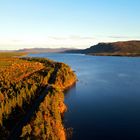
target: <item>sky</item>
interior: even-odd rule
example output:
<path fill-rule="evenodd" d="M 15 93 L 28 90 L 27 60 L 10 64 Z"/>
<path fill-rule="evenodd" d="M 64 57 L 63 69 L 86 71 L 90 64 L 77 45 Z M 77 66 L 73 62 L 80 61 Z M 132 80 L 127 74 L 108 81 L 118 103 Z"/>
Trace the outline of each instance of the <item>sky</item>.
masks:
<path fill-rule="evenodd" d="M 87 48 L 99 42 L 109 42 L 131 40 L 140 40 L 140 0 L 0 0 L 0 50 L 9 50 L 27 48 L 41 47 L 54 48 L 62 47 L 69 48 L 67 47 L 80 48 Z"/>

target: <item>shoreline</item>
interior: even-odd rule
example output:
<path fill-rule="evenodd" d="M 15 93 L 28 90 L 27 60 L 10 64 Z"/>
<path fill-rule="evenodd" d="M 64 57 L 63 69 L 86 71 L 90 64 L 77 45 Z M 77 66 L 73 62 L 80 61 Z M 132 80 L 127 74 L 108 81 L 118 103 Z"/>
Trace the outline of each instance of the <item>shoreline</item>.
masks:
<path fill-rule="evenodd" d="M 140 57 L 140 54 L 129 54 L 125 55 L 121 54 L 112 54 L 114 53 L 111 54 L 107 53 L 109 54 L 99 53 L 92 53 L 94 54 L 90 53 L 92 54 L 88 53 L 90 54 L 85 54 L 85 55 L 98 56 L 109 56 L 122 57 Z"/>
<path fill-rule="evenodd" d="M 48 120 L 49 118 L 53 125 L 51 126 L 54 133 L 54 134 L 51 135 L 56 135 L 58 136 L 54 139 L 66 140 L 68 138 L 66 138 L 67 136 L 66 131 L 62 122 L 63 122 L 62 119 L 64 115 L 64 114 L 67 110 L 67 107 L 64 102 L 64 92 L 69 89 L 75 84 L 76 84 L 77 79 L 76 76 L 72 70 L 69 66 L 63 63 L 58 63 L 62 66 L 57 66 L 60 68 L 57 68 L 57 73 L 55 68 L 54 72 L 55 71 L 52 75 L 53 77 L 51 81 L 50 89 L 51 91 L 47 93 L 45 98 L 43 102 L 40 104 L 39 108 L 42 108 L 42 106 L 46 105 L 46 101 L 49 99 L 50 100 L 52 100 L 52 106 L 54 105 L 56 109 L 56 110 L 53 112 L 57 114 L 59 119 L 54 119 L 54 117 L 49 114 L 44 114 L 42 118 L 42 120 L 43 120 L 48 123 Z M 33 118 L 34 121 L 33 121 L 29 123 L 25 126 L 23 127 L 22 132 L 23 134 L 25 130 L 24 129 L 28 126 L 29 128 L 29 125 L 31 129 L 33 129 L 33 125 L 31 125 L 35 123 L 36 118 L 38 118 L 38 116 L 37 114 L 41 112 L 47 111 L 44 107 L 44 110 L 41 110 L 39 109 L 35 116 Z M 63 71 L 67 71 L 71 76 L 64 82 L 65 72 Z M 59 99 L 58 100 L 58 102 L 56 103 L 53 98 Z M 22 135 L 21 134 L 22 138 L 24 138 L 26 137 L 26 134 Z M 52 110 L 54 109 L 50 109 L 50 113 Z M 52 97 L 51 93 L 52 94 L 53 92 L 53 97 Z M 31 133 L 33 132 L 30 132 L 31 136 L 32 135 Z M 45 139 L 47 137 L 46 135 Z M 63 72 L 60 71 L 62 70 Z M 47 109 L 47 106 L 46 107 Z"/>
<path fill-rule="evenodd" d="M 44 139 L 51 139 L 51 138 L 55 139 L 66 140 L 66 132 L 62 120 L 64 113 L 67 109 L 67 108 L 64 102 L 64 92 L 74 85 L 77 81 L 77 77 L 71 68 L 66 64 L 47 59 L 47 58 L 33 58 L 23 57 L 25 58 L 15 57 L 9 53 L 8 56 L 4 56 L 4 60 L 1 56 L 1 72 L 4 72 L 0 75 L 2 80 L 6 83 L 3 85 L 4 82 L 0 83 L 2 84 L 0 103 L 0 128 L 1 132 L 0 134 L 1 138 L 6 139 L 25 139 L 29 138 Z M 11 93 L 9 96 L 9 87 L 11 89 L 12 97 L 11 99 Z M 7 74 L 7 73 L 11 75 L 4 76 L 3 74 Z"/>

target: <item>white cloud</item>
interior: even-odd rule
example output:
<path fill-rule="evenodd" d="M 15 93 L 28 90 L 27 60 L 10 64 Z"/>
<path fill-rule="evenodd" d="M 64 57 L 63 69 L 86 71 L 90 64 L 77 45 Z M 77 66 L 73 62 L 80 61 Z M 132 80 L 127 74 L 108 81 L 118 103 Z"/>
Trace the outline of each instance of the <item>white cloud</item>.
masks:
<path fill-rule="evenodd" d="M 0 41 L 0 49 L 5 49 L 4 45 L 5 46 L 8 46 L 6 47 L 7 49 L 9 45 L 9 49 L 20 49 L 22 47 L 26 48 L 31 47 L 29 48 L 38 47 L 56 47 L 54 48 L 61 47 L 69 47 L 82 48 L 86 48 L 96 43 L 96 39 L 93 37 L 84 37 L 72 35 L 73 36 L 63 37 L 58 37 L 60 36 L 56 37 L 55 36 L 41 37 L 19 37 L 15 39 L 16 38 L 1 38 Z"/>
<path fill-rule="evenodd" d="M 111 35 L 113 36 L 108 36 L 109 38 L 120 39 L 134 39 L 132 38 L 136 39 L 140 39 L 140 36 L 119 36 Z"/>
<path fill-rule="evenodd" d="M 4 37 L 0 37 L 0 49 L 2 50 L 9 49 L 13 49 L 30 48 L 38 47 L 47 48 L 56 48 L 60 47 L 71 48 L 80 48 L 82 49 L 87 48 L 100 42 L 109 42 L 122 41 L 129 40 L 140 39 L 140 37 L 120 36 L 115 35 L 109 36 L 105 36 L 103 35 L 99 36 L 99 35 L 95 37 L 89 36 L 84 36 L 73 35 L 69 36 L 66 36 L 68 37 L 62 36 L 33 36 L 35 37 L 27 36 L 22 36 L 10 38 Z"/>

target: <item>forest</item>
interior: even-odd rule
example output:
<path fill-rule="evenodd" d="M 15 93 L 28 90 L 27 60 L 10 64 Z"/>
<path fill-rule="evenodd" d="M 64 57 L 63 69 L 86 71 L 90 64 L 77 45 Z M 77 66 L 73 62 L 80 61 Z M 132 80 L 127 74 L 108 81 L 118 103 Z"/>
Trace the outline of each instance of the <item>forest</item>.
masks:
<path fill-rule="evenodd" d="M 5 140 L 9 139 L 13 140 L 17 139 L 40 140 L 47 140 L 45 139 L 54 140 L 66 140 L 66 134 L 65 129 L 62 122 L 63 114 L 67 108 L 64 102 L 64 90 L 71 86 L 75 83 L 77 79 L 75 74 L 69 66 L 63 63 L 56 62 L 46 58 L 42 58 L 20 57 L 26 54 L 20 53 L 1 53 L 0 56 L 0 136 L 1 140 Z"/>

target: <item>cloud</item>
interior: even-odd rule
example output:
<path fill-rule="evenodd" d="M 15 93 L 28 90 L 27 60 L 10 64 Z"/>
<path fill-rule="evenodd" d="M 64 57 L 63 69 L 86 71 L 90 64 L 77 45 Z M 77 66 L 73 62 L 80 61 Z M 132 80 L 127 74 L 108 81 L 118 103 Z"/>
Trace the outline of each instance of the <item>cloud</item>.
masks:
<path fill-rule="evenodd" d="M 140 36 L 116 36 L 112 35 L 114 36 L 108 36 L 108 38 L 119 39 L 132 39 L 132 38 L 136 39 L 140 39 Z"/>
<path fill-rule="evenodd" d="M 95 40 L 97 38 L 93 37 L 84 37 L 73 35 L 72 36 L 64 37 L 57 37 L 51 36 L 47 37 L 50 39 L 59 40 L 69 40 L 67 39 L 74 40 Z"/>
<path fill-rule="evenodd" d="M 92 37 L 84 36 L 80 36 L 73 35 L 69 36 L 65 36 L 67 37 L 59 36 L 45 36 L 47 37 L 43 36 L 43 37 L 40 36 L 36 37 L 38 36 L 32 37 L 33 36 L 27 37 L 25 36 L 17 38 L 10 38 L 0 39 L 0 47 L 5 46 L 9 46 L 9 48 L 18 48 L 25 47 L 23 48 L 30 47 L 56 47 L 54 48 L 61 47 L 70 47 L 81 48 L 85 48 L 89 47 L 94 44 L 95 44 L 96 40 L 96 38 Z"/>
<path fill-rule="evenodd" d="M 18 43 L 23 41 L 21 40 L 11 40 L 11 42 L 13 42 Z"/>
<path fill-rule="evenodd" d="M 71 36 L 68 38 L 76 40 L 95 40 L 97 38 L 93 37 L 87 37 L 75 36 Z"/>
<path fill-rule="evenodd" d="M 43 47 L 56 48 L 60 47 L 79 48 L 87 48 L 100 42 L 113 42 L 117 41 L 132 40 L 136 40 L 140 39 L 140 36 L 130 36 L 112 35 L 108 36 L 100 35 L 95 36 L 97 37 L 91 36 L 81 36 L 77 35 L 65 36 L 24 36 L 25 35 L 21 36 L 8 38 L 4 37 L 0 37 L 0 49 L 3 48 L 8 48 L 12 49 L 19 48 L 27 48 L 40 47 L 45 48 Z"/>
<path fill-rule="evenodd" d="M 61 40 L 68 39 L 65 37 L 61 37 L 49 36 L 48 39 Z"/>

